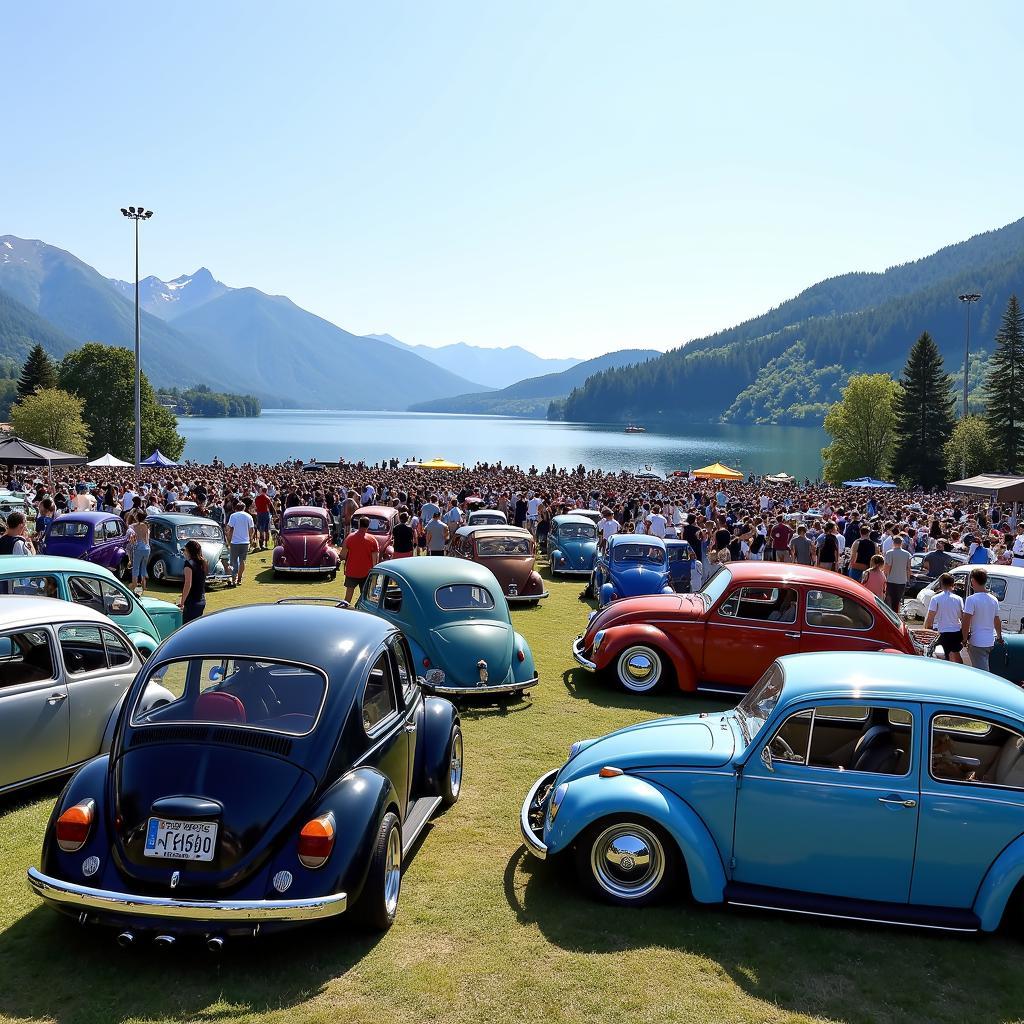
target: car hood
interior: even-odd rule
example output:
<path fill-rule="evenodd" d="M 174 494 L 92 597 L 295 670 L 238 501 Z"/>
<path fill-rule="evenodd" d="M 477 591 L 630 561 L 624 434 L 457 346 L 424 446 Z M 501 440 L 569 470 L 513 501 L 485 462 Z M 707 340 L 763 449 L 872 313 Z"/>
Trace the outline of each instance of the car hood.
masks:
<path fill-rule="evenodd" d="M 446 672 L 446 683 L 467 686 L 476 685 L 479 680 L 478 661 L 487 661 L 490 684 L 503 683 L 510 672 L 513 653 L 514 633 L 511 626 L 500 622 L 486 621 L 466 621 L 435 628 L 430 631 L 437 655 L 437 666 Z"/>
<path fill-rule="evenodd" d="M 329 545 L 329 539 L 326 535 L 318 533 L 287 533 L 281 535 L 280 542 L 285 560 L 291 565 L 298 566 L 319 566 L 323 561 Z"/>
<path fill-rule="evenodd" d="M 616 590 L 620 596 L 642 595 L 657 592 L 667 582 L 669 575 L 667 567 L 649 566 L 635 564 L 623 566 L 612 563 L 611 570 L 611 577 Z"/>
<path fill-rule="evenodd" d="M 567 564 L 573 567 L 587 568 L 591 567 L 597 547 L 595 540 L 587 540 L 569 539 L 563 542 L 556 543 L 553 552 L 558 551 L 565 556 Z"/>
<path fill-rule="evenodd" d="M 625 599 L 617 600 L 601 611 L 591 619 L 586 630 L 587 646 L 592 644 L 594 634 L 599 630 L 635 622 L 648 623 L 653 620 L 671 619 L 676 621 L 684 619 L 697 619 L 703 615 L 704 605 L 700 598 L 690 595 L 655 594 L 636 598 L 635 600 Z"/>
<path fill-rule="evenodd" d="M 618 767 L 625 771 L 661 767 L 722 767 L 730 761 L 735 751 L 735 736 L 726 714 L 717 713 L 710 715 L 695 715 L 656 720 L 625 728 L 598 739 L 587 741 L 559 772 L 559 783 L 596 773 L 604 766 Z"/>

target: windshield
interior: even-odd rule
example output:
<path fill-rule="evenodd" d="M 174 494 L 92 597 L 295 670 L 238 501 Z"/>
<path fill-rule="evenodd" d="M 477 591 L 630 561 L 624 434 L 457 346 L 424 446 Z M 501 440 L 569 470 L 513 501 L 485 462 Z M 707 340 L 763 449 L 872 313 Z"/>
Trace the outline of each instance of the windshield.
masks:
<path fill-rule="evenodd" d="M 717 570 L 713 571 L 698 593 L 705 601 L 708 608 L 715 604 L 730 585 L 732 577 L 730 571 L 723 566 L 719 566 Z"/>
<path fill-rule="evenodd" d="M 660 546 L 641 543 L 616 544 L 613 550 L 613 558 L 615 562 L 655 564 L 661 566 L 665 560 L 665 552 Z"/>
<path fill-rule="evenodd" d="M 294 515 L 285 518 L 283 525 L 283 530 L 313 530 L 321 532 L 326 532 L 326 522 L 322 517 L 314 515 Z"/>
<path fill-rule="evenodd" d="M 477 555 L 481 557 L 506 556 L 529 556 L 531 552 L 530 539 L 525 537 L 490 537 L 477 540 Z"/>
<path fill-rule="evenodd" d="M 178 540 L 186 541 L 192 539 L 214 541 L 223 541 L 223 536 L 220 526 L 212 523 L 197 523 L 178 526 L 176 530 L 176 536 Z"/>
<path fill-rule="evenodd" d="M 469 518 L 469 522 L 474 525 L 504 525 L 506 522 L 504 514 L 496 512 L 473 512 Z"/>
<path fill-rule="evenodd" d="M 558 532 L 560 539 L 592 540 L 597 537 L 596 526 L 572 523 L 559 525 Z"/>
<path fill-rule="evenodd" d="M 737 707 L 737 717 L 748 743 L 755 737 L 770 716 L 776 706 L 781 695 L 784 683 L 784 673 L 777 664 L 773 664 L 765 673 L 760 680 L 743 699 Z"/>
<path fill-rule="evenodd" d="M 244 726 L 292 735 L 304 735 L 312 731 L 324 702 L 327 688 L 326 676 L 310 668 L 283 663 L 234 658 L 197 658 L 170 661 L 157 666 L 139 692 L 132 718 L 132 726 L 211 723 L 220 726 Z M 171 694 L 170 702 L 145 711 L 141 708 L 150 684 L 165 687 Z"/>
<path fill-rule="evenodd" d="M 89 524 L 85 522 L 75 521 L 67 521 L 57 520 L 51 525 L 49 533 L 51 537 L 76 537 L 80 538 L 88 536 L 89 531 Z"/>
<path fill-rule="evenodd" d="M 693 561 L 694 555 L 689 545 L 672 545 L 668 547 L 668 556 L 670 562 Z"/>

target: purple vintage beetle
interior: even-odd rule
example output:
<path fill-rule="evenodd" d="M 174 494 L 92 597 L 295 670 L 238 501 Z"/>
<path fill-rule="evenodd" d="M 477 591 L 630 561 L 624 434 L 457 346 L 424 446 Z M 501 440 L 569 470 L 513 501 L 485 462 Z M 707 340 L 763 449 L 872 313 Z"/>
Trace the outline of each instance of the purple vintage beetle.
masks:
<path fill-rule="evenodd" d="M 45 533 L 41 546 L 42 554 L 77 558 L 106 567 L 122 578 L 127 578 L 131 568 L 129 549 L 130 542 L 127 526 L 119 516 L 105 512 L 70 512 L 55 519 Z"/>

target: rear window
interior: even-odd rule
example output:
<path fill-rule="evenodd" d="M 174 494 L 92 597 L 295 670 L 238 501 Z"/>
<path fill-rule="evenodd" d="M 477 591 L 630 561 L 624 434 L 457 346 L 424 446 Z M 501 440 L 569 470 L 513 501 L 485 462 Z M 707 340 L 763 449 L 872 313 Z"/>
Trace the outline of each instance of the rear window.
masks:
<path fill-rule="evenodd" d="M 435 598 L 436 604 L 443 610 L 485 610 L 494 608 L 494 600 L 489 591 L 483 587 L 467 584 L 456 584 L 440 588 L 436 591 Z"/>
<path fill-rule="evenodd" d="M 57 519 L 50 527 L 49 535 L 55 537 L 70 537 L 83 538 L 87 536 L 89 532 L 89 524 L 85 522 L 75 521 L 65 521 Z"/>
<path fill-rule="evenodd" d="M 317 670 L 293 664 L 248 659 L 208 657 L 176 660 L 155 666 L 139 695 L 132 716 L 133 727 L 163 724 L 210 724 L 247 727 L 291 735 L 305 735 L 312 731 L 322 709 L 327 689 L 326 677 Z M 143 697 L 150 684 L 161 686 L 170 692 L 169 702 L 146 711 L 142 711 Z M 153 696 L 150 692 L 145 703 L 150 705 Z"/>
<path fill-rule="evenodd" d="M 283 525 L 283 529 L 288 530 L 311 530 L 326 531 L 326 522 L 322 517 L 314 515 L 293 515 L 285 518 Z"/>
<path fill-rule="evenodd" d="M 391 526 L 391 520 L 378 516 L 372 515 L 367 517 L 369 521 L 368 531 L 377 534 L 385 534 L 390 532 Z M 352 522 L 353 532 L 358 528 L 358 517 Z"/>
<path fill-rule="evenodd" d="M 219 525 L 212 523 L 195 523 L 178 526 L 176 532 L 177 539 L 182 540 L 194 539 L 198 540 L 223 541 L 223 535 Z"/>
<path fill-rule="evenodd" d="M 519 556 L 529 556 L 531 552 L 531 543 L 528 538 L 506 537 L 493 537 L 491 538 L 480 538 L 477 542 L 477 554 L 481 557 Z"/>

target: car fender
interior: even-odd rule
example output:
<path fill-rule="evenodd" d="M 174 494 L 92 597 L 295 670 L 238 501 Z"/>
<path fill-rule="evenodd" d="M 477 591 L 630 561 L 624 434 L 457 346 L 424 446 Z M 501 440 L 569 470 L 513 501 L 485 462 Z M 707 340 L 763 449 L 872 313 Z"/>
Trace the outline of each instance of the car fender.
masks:
<path fill-rule="evenodd" d="M 999 926 L 1010 899 L 1017 887 L 1024 877 L 1024 835 L 1021 835 L 1006 846 L 989 868 L 978 889 L 973 908 L 978 917 L 982 931 L 993 931 Z"/>
<path fill-rule="evenodd" d="M 565 555 L 559 547 L 556 547 L 548 551 L 551 571 L 553 574 L 556 570 L 555 566 L 557 561 L 561 560 Z"/>
<path fill-rule="evenodd" d="M 703 903 L 722 902 L 726 878 L 720 852 L 705 824 L 692 808 L 679 797 L 635 776 L 623 775 L 607 778 L 593 775 L 574 780 L 568 784 L 554 823 L 545 828 L 545 842 L 551 855 L 567 850 L 585 829 L 600 819 L 619 814 L 637 814 L 658 824 L 674 839 L 684 859 L 694 900 Z"/>
<path fill-rule="evenodd" d="M 657 627 L 646 623 L 630 623 L 622 626 L 608 628 L 598 652 L 593 658 L 599 671 L 610 667 L 625 648 L 634 644 L 644 644 L 657 648 L 668 656 L 675 672 L 678 688 L 686 692 L 694 692 L 697 687 L 697 677 L 690 659 L 674 638 Z"/>
<path fill-rule="evenodd" d="M 109 854 L 109 843 L 106 828 L 105 802 L 107 793 L 109 756 L 105 753 L 90 760 L 74 773 L 55 803 L 44 834 L 40 864 L 43 872 L 58 877 L 70 877 L 75 868 L 80 875 L 81 863 L 87 857 L 95 853 L 105 861 Z M 62 853 L 55 840 L 55 824 L 60 815 L 71 806 L 90 798 L 96 802 L 95 822 L 84 847 L 74 853 Z"/>
<path fill-rule="evenodd" d="M 142 652 L 143 647 L 152 654 L 159 645 L 160 641 L 153 638 L 153 636 L 141 630 L 135 630 L 127 634 L 129 638 L 135 647 L 140 650 L 140 656 Z M 142 660 L 146 660 L 147 655 Z"/>
<path fill-rule="evenodd" d="M 418 749 L 417 760 L 422 767 L 422 779 L 414 781 L 414 793 L 418 795 L 441 795 L 443 782 L 449 770 L 448 744 L 453 726 L 459 722 L 459 717 L 455 704 L 443 697 L 425 696 L 421 732 L 417 745 Z"/>
<path fill-rule="evenodd" d="M 513 652 L 512 671 L 513 678 L 517 682 L 522 682 L 532 681 L 537 675 L 535 663 L 530 646 L 521 634 L 514 632 L 513 646 L 515 651 L 521 650 L 524 655 L 524 660 L 520 661 L 517 655 Z"/>
<path fill-rule="evenodd" d="M 599 606 L 602 608 L 607 607 L 613 600 L 613 596 L 615 593 L 614 585 L 610 582 L 600 584 L 599 597 Z"/>

